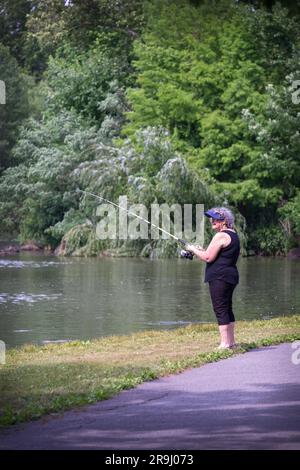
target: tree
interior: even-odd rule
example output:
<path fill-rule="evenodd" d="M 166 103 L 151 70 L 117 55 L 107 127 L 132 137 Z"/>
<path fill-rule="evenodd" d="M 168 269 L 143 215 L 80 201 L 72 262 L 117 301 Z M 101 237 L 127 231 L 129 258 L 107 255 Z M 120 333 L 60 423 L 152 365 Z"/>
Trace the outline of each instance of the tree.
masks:
<path fill-rule="evenodd" d="M 250 34 L 249 38 L 257 52 L 257 63 L 265 70 L 267 83 L 280 84 L 288 74 L 294 70 L 295 58 L 298 54 L 298 61 L 299 59 L 300 33 L 299 28 L 299 22 L 300 10 L 296 15 L 291 15 L 288 9 L 284 7 L 278 1 L 274 4 L 270 10 L 262 8 L 250 10 L 246 18 L 247 28 Z"/>
<path fill-rule="evenodd" d="M 299 75 L 300 70 L 293 74 L 289 75 L 281 86 L 275 87 L 269 84 L 268 91 L 268 100 L 265 106 L 257 116 L 245 110 L 244 114 L 250 129 L 257 142 L 257 150 L 253 157 L 243 169 L 245 176 L 255 178 L 259 187 L 265 192 L 266 197 L 273 195 L 273 200 L 269 202 L 269 211 L 278 221 L 278 213 L 284 213 L 277 210 L 297 200 L 300 184 L 300 136 L 299 132 L 300 118 L 300 106 L 297 100 L 293 102 L 293 84 Z"/>
<path fill-rule="evenodd" d="M 68 33 L 66 29 L 66 17 L 69 3 L 64 0 L 32 0 L 32 4 L 30 12 L 27 16 L 26 27 L 26 32 L 23 39 L 23 53 L 24 63 L 28 70 L 38 78 L 41 78 L 43 73 L 47 67 L 48 58 L 53 54 L 54 56 L 56 51 L 68 37 Z"/>
<path fill-rule="evenodd" d="M 265 76 L 263 68 L 256 63 L 257 53 L 250 39 L 249 33 L 245 28 L 244 9 L 238 8 L 230 1 L 214 3 L 203 2 L 199 7 L 192 7 L 188 1 L 174 2 L 166 0 L 154 3 L 148 14 L 149 23 L 142 39 L 135 44 L 137 79 L 137 86 L 127 91 L 132 110 L 127 114 L 129 122 L 124 131 L 129 135 L 148 123 L 152 125 L 162 125 L 170 131 L 179 149 L 190 155 L 189 159 L 195 168 L 201 170 L 205 167 L 209 167 L 213 177 L 234 181 L 249 152 L 247 137 L 247 129 L 241 118 L 241 112 L 244 107 L 255 108 L 263 99 Z"/>
<path fill-rule="evenodd" d="M 6 169 L 0 180 L 0 210 L 2 225 L 7 231 L 16 231 L 20 233 L 22 240 L 35 239 L 45 243 L 51 243 L 55 244 L 57 240 L 45 232 L 46 229 L 60 221 L 68 210 L 76 204 L 76 199 L 73 194 L 74 189 L 73 182 L 70 178 L 70 174 L 79 164 L 83 158 L 87 159 L 95 153 L 89 148 L 97 134 L 96 128 L 89 129 L 80 118 L 73 113 L 64 112 L 40 122 L 33 119 L 27 121 L 21 130 L 18 143 L 14 149 L 14 158 L 20 163 L 16 166 Z"/>
<path fill-rule="evenodd" d="M 8 48 L 4 46 L 0 43 L 0 79 L 5 83 L 6 95 L 6 104 L 0 104 L 0 172 L 8 166 L 14 164 L 11 160 L 10 153 L 13 146 L 16 143 L 18 135 L 18 127 L 24 119 L 28 116 L 29 108 L 27 93 L 27 87 L 26 78 L 22 73 L 15 59 L 11 55 Z"/>
<path fill-rule="evenodd" d="M 69 45 L 80 54 L 86 52 L 95 40 L 101 43 L 102 52 L 115 57 L 122 57 L 130 63 L 129 57 L 131 53 L 132 43 L 139 34 L 143 23 L 143 0 L 74 0 L 70 1 L 62 0 L 35 0 L 26 24 L 26 34 L 24 46 L 24 53 L 27 65 L 39 78 L 46 68 L 48 58 L 56 53 L 61 46 Z M 64 48 L 62 52 L 63 58 Z"/>
<path fill-rule="evenodd" d="M 2 44 L 9 48 L 11 55 L 17 59 L 21 65 L 23 62 L 23 57 L 22 44 L 24 40 L 24 34 L 26 30 L 26 24 L 27 16 L 31 9 L 33 1 L 29 0 L 0 0 L 0 40 Z"/>
<path fill-rule="evenodd" d="M 50 58 L 46 75 L 47 83 L 49 87 L 49 96 L 47 103 L 48 112 L 55 114 L 59 111 L 68 110 L 72 110 L 88 119 L 91 125 L 96 124 L 100 127 L 104 120 L 110 117 L 115 119 L 114 125 L 118 128 L 117 120 L 122 121 L 122 115 L 125 107 L 124 88 L 127 78 L 127 71 L 121 58 L 111 57 L 102 51 L 101 45 L 96 41 L 91 46 L 89 50 L 85 52 L 79 53 L 72 47 L 65 45 L 63 57 Z"/>
<path fill-rule="evenodd" d="M 235 205 L 247 219 L 251 231 L 268 221 L 274 225 L 268 233 L 261 231 L 250 242 L 260 247 L 258 251 L 270 253 L 283 252 L 286 248 L 283 230 L 278 230 L 279 235 L 273 243 L 269 243 L 280 223 L 278 208 L 291 198 L 296 201 L 299 162 L 297 158 L 299 150 L 296 144 L 298 123 L 295 114 L 287 109 L 283 96 L 272 101 L 265 87 L 271 83 L 278 91 L 288 74 L 293 73 L 296 81 L 298 71 L 300 38 L 299 31 L 299 16 L 294 16 L 279 3 L 265 8 L 261 2 L 212 2 L 165 1 L 157 2 L 153 0 L 147 15 L 148 22 L 142 38 L 135 43 L 137 84 L 127 92 L 132 110 L 127 114 L 128 123 L 124 130 L 125 134 L 132 135 L 138 128 L 148 125 L 164 125 L 170 132 L 177 148 L 183 152 L 189 162 L 200 175 L 207 171 L 212 177 L 211 185 L 215 191 L 222 195 L 224 203 Z M 255 123 L 251 127 L 245 118 L 248 112 L 248 117 L 255 116 Z M 267 238 L 267 244 L 263 244 L 263 237 Z"/>

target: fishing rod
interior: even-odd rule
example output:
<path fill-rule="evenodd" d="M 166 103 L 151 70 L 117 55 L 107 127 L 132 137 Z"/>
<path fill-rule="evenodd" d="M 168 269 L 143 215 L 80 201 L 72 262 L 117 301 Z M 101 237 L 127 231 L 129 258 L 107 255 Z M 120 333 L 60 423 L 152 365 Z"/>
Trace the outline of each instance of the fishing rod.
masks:
<path fill-rule="evenodd" d="M 174 235 L 168 232 L 164 229 L 151 222 L 137 214 L 101 196 L 95 194 L 91 192 L 82 190 L 78 188 L 77 191 L 82 193 L 93 197 L 106 202 L 124 211 L 128 214 L 140 219 L 150 225 L 156 228 L 160 231 L 168 235 L 178 242 L 178 243 L 184 247 L 189 243 L 188 241 L 181 239 L 180 239 Z M 182 256 L 187 258 L 192 259 L 190 256 L 186 256 L 186 255 L 182 253 Z M 187 251 L 185 252 L 192 256 L 192 253 Z"/>

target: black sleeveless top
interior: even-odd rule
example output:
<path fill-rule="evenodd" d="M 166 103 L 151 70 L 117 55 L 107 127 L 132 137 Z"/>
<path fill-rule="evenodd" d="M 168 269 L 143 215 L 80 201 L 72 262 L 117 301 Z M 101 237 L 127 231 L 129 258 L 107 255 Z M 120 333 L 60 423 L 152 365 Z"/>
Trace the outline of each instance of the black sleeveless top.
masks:
<path fill-rule="evenodd" d="M 206 264 L 205 278 L 205 282 L 209 282 L 217 279 L 222 280 L 231 284 L 238 284 L 239 280 L 239 274 L 236 265 L 240 252 L 240 244 L 238 234 L 229 230 L 222 230 L 226 233 L 231 237 L 231 243 L 226 247 L 221 249 L 216 258 L 213 262 Z"/>

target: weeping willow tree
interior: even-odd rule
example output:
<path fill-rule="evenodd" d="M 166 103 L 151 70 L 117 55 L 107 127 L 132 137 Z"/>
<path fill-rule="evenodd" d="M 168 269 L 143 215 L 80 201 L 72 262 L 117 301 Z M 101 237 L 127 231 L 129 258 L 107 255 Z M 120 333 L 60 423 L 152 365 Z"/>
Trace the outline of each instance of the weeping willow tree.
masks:
<path fill-rule="evenodd" d="M 151 204 L 177 204 L 181 205 L 202 203 L 209 206 L 216 202 L 216 198 L 211 191 L 207 182 L 200 179 L 198 175 L 189 168 L 184 158 L 174 151 L 168 133 L 165 129 L 149 127 L 138 132 L 135 137 L 135 146 L 130 139 L 120 147 L 114 147 L 94 142 L 95 159 L 82 162 L 72 173 L 72 177 L 78 186 L 93 194 L 97 194 L 118 204 L 118 197 L 125 195 L 128 200 L 128 204 L 143 204 L 147 210 L 147 214 L 151 214 Z M 51 233 L 62 237 L 63 252 L 84 255 L 98 254 L 102 249 L 112 249 L 118 254 L 158 257 L 175 256 L 178 250 L 177 244 L 170 240 L 157 239 L 153 240 L 150 235 L 150 226 L 146 237 L 135 239 L 119 240 L 97 240 L 95 233 L 95 227 L 97 223 L 97 207 L 100 201 L 87 195 L 80 197 L 78 209 L 65 214 L 64 220 L 51 228 Z M 70 227 L 70 222 L 80 218 L 80 214 L 84 214 L 87 219 L 85 223 Z M 81 233 L 85 230 L 85 235 L 73 250 L 77 229 Z M 174 221 L 171 217 L 169 230 L 174 231 Z"/>

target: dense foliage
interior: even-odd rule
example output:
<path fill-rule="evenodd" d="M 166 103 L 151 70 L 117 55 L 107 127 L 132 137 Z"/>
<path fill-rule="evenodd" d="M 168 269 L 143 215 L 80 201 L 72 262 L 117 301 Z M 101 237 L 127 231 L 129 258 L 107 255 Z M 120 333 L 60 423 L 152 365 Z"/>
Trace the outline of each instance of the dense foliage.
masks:
<path fill-rule="evenodd" d="M 297 83 L 300 79 L 300 15 L 297 2 L 271 2 L 222 0 L 218 2 L 183 0 L 45 0 L 2 0 L 1 5 L 0 38 L 0 79 L 5 81 L 8 92 L 7 105 L 0 105 L 0 150 L 1 154 L 0 205 L 1 231 L 18 233 L 22 241 L 31 239 L 55 247 L 62 241 L 61 252 L 66 254 L 97 255 L 100 251 L 112 249 L 122 253 L 142 254 L 147 256 L 172 255 L 176 252 L 174 244 L 161 241 L 99 241 L 95 233 L 97 201 L 77 191 L 78 187 L 117 201 L 125 193 L 131 203 L 144 203 L 148 209 L 154 203 L 203 203 L 207 207 L 217 204 L 230 206 L 235 212 L 245 251 L 248 237 L 247 250 L 262 254 L 283 254 L 300 242 L 300 170 L 299 97 Z"/>
<path fill-rule="evenodd" d="M 129 134 L 149 121 L 153 125 L 164 125 L 172 132 L 174 143 L 183 152 L 193 168 L 200 174 L 207 168 L 215 181 L 212 188 L 227 202 L 234 205 L 246 217 L 250 237 L 248 246 L 258 252 L 270 254 L 283 253 L 295 240 L 295 223 L 289 234 L 282 227 L 282 207 L 296 194 L 299 187 L 299 106 L 292 103 L 291 86 L 300 75 L 299 64 L 299 16 L 293 17 L 277 3 L 271 11 L 238 6 L 234 2 L 202 3 L 194 7 L 187 2 L 151 2 L 148 27 L 141 40 L 135 43 L 137 76 L 137 86 L 129 89 L 128 94 L 132 109 L 128 114 L 129 122 L 124 131 Z M 269 230 L 263 232 L 272 240 L 271 249 L 265 250 L 266 243 L 260 243 L 260 226 L 268 223 L 278 228 L 277 244 Z"/>
<path fill-rule="evenodd" d="M 11 164 L 10 160 L 11 150 L 17 140 L 17 128 L 24 118 L 28 116 L 29 108 L 26 85 L 27 79 L 20 69 L 15 58 L 10 54 L 9 49 L 0 43 L 0 78 L 5 84 L 5 98 L 6 104 L 0 105 L 0 175 L 2 170 Z"/>

